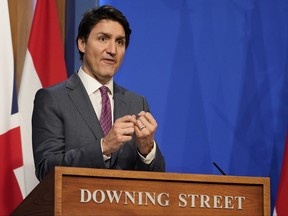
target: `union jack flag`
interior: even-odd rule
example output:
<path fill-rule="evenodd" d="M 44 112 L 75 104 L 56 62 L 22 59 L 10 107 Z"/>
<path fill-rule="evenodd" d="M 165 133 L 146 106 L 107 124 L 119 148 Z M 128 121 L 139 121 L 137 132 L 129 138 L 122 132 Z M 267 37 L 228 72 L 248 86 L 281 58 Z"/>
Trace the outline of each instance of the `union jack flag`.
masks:
<path fill-rule="evenodd" d="M 20 124 L 17 104 L 16 91 L 14 79 L 14 65 L 12 43 L 8 6 L 7 0 L 3 1 L 0 1 L 0 6 L 1 10 L 0 17 L 1 22 L 0 29 L 1 34 L 0 47 L 1 52 L 0 53 L 0 215 L 9 215 L 20 203 L 23 199 L 21 188 L 23 188 L 24 182 L 23 164 L 22 155 L 20 129 Z"/>

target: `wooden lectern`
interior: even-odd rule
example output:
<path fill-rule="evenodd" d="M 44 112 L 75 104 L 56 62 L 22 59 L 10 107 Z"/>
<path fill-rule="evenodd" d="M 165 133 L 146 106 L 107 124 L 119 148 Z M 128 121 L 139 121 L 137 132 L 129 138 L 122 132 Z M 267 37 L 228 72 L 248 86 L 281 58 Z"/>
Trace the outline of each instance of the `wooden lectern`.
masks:
<path fill-rule="evenodd" d="M 220 215 L 254 215 L 270 215 L 270 178 L 204 175 L 132 171 L 107 170 L 83 168 L 56 167 L 25 199 L 11 215 L 118 215 L 123 215 L 128 216 L 137 215 L 169 215 L 173 216 L 184 215 L 211 215 L 215 216 Z"/>

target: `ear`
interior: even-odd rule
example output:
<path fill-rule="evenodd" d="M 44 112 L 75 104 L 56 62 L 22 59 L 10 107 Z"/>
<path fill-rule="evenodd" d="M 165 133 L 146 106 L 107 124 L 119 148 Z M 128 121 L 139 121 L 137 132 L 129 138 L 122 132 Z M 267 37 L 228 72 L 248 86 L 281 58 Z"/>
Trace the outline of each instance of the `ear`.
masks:
<path fill-rule="evenodd" d="M 78 47 L 79 51 L 82 51 L 80 52 L 85 53 L 86 42 L 85 41 L 83 38 L 78 38 L 77 44 L 78 42 Z"/>

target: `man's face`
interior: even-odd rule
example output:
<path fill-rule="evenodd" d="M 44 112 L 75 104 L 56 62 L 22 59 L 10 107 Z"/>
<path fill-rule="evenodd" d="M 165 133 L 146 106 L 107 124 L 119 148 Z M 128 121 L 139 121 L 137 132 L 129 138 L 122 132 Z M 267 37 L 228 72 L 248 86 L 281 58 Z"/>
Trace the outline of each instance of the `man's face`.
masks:
<path fill-rule="evenodd" d="M 80 51 L 84 53 L 82 66 L 83 70 L 91 76 L 98 80 L 101 84 L 105 84 L 112 78 L 119 68 L 123 60 L 126 48 L 125 47 L 126 40 L 125 39 L 125 33 L 124 29 L 120 23 L 110 20 L 102 20 L 96 24 L 91 31 L 87 41 L 85 41 L 82 39 L 78 39 L 78 46 Z"/>

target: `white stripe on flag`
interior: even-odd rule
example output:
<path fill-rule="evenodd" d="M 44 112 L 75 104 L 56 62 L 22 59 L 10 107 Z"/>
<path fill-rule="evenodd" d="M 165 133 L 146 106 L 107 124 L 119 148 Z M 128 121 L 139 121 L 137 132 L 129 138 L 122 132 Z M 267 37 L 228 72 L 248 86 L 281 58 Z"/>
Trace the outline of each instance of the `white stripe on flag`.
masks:
<path fill-rule="evenodd" d="M 0 6 L 1 10 L 0 17 L 1 22 L 0 29 L 1 35 L 0 46 L 1 50 L 0 55 L 0 101 L 1 106 L 0 119 L 1 119 L 0 124 L 0 134 L 2 134 L 10 129 L 11 129 L 11 120 L 10 122 L 12 103 L 13 88 L 14 68 L 14 64 L 12 44 L 12 40 L 10 26 L 10 22 L 8 10 L 8 5 L 7 0 L 0 0 Z"/>
<path fill-rule="evenodd" d="M 23 72 L 21 82 L 19 93 L 18 101 L 19 107 L 19 112 L 21 115 L 21 136 L 22 142 L 23 160 L 25 176 L 26 196 L 30 193 L 39 182 L 35 175 L 35 169 L 33 156 L 32 143 L 32 133 L 31 118 L 32 114 L 34 97 L 36 93 L 42 86 L 34 66 L 32 58 L 30 54 L 29 50 L 27 50 L 25 60 Z"/>

